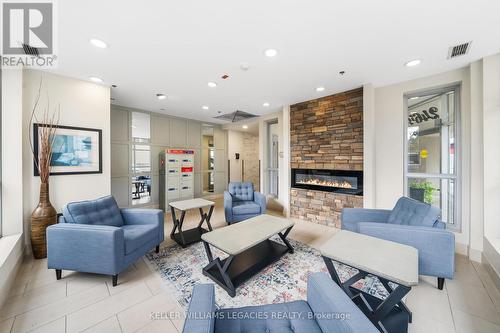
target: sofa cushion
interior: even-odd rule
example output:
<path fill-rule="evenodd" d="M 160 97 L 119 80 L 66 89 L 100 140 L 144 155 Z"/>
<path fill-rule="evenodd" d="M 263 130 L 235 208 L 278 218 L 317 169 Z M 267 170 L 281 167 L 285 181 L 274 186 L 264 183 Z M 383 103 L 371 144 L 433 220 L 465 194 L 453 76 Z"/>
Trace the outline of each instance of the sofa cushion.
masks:
<path fill-rule="evenodd" d="M 406 197 L 401 197 L 397 202 L 388 219 L 388 223 L 392 224 L 396 224 L 416 226 L 424 226 L 433 227 L 436 221 L 438 221 L 440 216 L 440 209 L 425 203 Z"/>
<path fill-rule="evenodd" d="M 250 182 L 231 182 L 228 186 L 228 190 L 231 195 L 232 195 L 233 199 L 233 201 L 239 201 L 237 200 L 246 201 L 252 201 L 254 200 L 253 195 L 254 191 L 253 184 Z"/>
<path fill-rule="evenodd" d="M 125 254 L 127 255 L 133 252 L 139 248 L 143 245 L 152 240 L 157 239 L 158 235 L 158 230 L 156 225 L 124 225 L 122 228 L 124 232 L 125 248 Z"/>
<path fill-rule="evenodd" d="M 236 201 L 238 202 L 233 202 L 233 209 L 232 207 L 233 214 L 237 215 L 250 214 L 259 214 L 261 209 L 260 205 L 259 205 L 252 201 Z"/>
<path fill-rule="evenodd" d="M 262 306 L 252 306 L 240 308 L 231 308 L 218 311 L 215 324 L 215 333 L 248 333 L 259 332 L 302 333 L 322 333 L 307 302 L 301 300 L 287 303 L 266 305 Z"/>
<path fill-rule="evenodd" d="M 66 222 L 71 223 L 86 224 L 103 225 L 119 227 L 123 226 L 124 222 L 119 208 L 113 196 L 108 196 L 93 200 L 69 203 L 63 208 L 63 214 Z"/>

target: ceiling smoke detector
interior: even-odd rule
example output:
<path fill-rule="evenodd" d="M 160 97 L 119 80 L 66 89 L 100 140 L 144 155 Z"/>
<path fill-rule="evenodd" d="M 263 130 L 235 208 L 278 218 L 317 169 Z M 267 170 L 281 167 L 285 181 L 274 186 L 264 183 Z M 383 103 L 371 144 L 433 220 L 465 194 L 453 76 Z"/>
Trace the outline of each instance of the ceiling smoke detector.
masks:
<path fill-rule="evenodd" d="M 448 57 L 446 58 L 451 59 L 457 57 L 462 56 L 468 53 L 469 52 L 472 41 L 468 41 L 470 42 L 464 43 L 459 45 L 451 46 L 448 51 Z"/>

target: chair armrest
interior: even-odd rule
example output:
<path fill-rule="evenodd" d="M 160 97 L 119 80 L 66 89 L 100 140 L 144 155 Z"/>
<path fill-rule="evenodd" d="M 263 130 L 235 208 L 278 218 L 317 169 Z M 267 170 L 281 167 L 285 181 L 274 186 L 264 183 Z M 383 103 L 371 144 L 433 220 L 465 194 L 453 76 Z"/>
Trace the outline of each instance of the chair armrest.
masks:
<path fill-rule="evenodd" d="M 318 324 L 323 332 L 335 332 L 339 331 L 339 327 L 345 326 L 344 332 L 379 332 L 376 328 L 351 300 L 339 286 L 332 280 L 330 276 L 323 272 L 319 272 L 310 275 L 308 279 L 307 288 L 307 299 L 308 303 L 315 315 Z M 338 318 L 331 316 L 336 314 L 340 316 Z"/>
<path fill-rule="evenodd" d="M 162 210 L 156 209 L 142 209 L 128 208 L 120 209 L 125 225 L 130 225 L 153 224 L 158 227 L 158 245 L 163 242 L 164 238 L 164 214 Z"/>
<path fill-rule="evenodd" d="M 226 222 L 229 224 L 233 221 L 233 217 L 232 208 L 233 204 L 232 201 L 232 196 L 228 191 L 224 191 L 224 209 Z"/>
<path fill-rule="evenodd" d="M 455 237 L 453 233 L 449 231 L 441 229 L 429 227 L 388 224 L 366 223 L 359 223 L 359 232 L 363 234 L 411 246 L 417 248 L 419 253 L 419 274 L 424 275 L 430 275 L 452 279 L 454 274 Z"/>
<path fill-rule="evenodd" d="M 198 284 L 194 287 L 192 295 L 182 333 L 214 333 L 215 317 L 215 292 L 213 284 Z"/>
<path fill-rule="evenodd" d="M 164 220 L 164 215 L 162 210 L 156 209 L 148 209 L 128 208 L 120 209 L 122 216 L 124 220 L 125 224 L 129 225 L 146 224 L 163 224 Z"/>
<path fill-rule="evenodd" d="M 48 268 L 75 270 L 75 271 L 108 274 L 118 274 L 123 267 L 124 247 L 124 233 L 122 229 L 117 227 L 98 225 L 92 225 L 68 223 L 62 223 L 48 226 L 46 231 L 47 241 L 47 246 Z"/>
<path fill-rule="evenodd" d="M 254 202 L 256 202 L 261 208 L 261 212 L 263 215 L 266 211 L 266 207 L 267 203 L 266 204 L 266 199 L 265 195 L 259 192 L 255 191 L 254 194 Z"/>
<path fill-rule="evenodd" d="M 351 208 L 343 208 L 341 214 L 341 229 L 350 231 L 355 232 L 359 232 L 358 227 L 358 223 L 365 222 L 386 223 L 392 211 L 391 210 L 375 209 Z"/>

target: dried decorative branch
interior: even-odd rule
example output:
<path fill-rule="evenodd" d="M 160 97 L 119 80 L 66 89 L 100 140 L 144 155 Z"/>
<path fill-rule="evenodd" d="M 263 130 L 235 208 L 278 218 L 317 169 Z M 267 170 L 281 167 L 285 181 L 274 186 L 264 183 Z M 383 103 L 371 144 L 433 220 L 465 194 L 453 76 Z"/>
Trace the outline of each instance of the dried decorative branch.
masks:
<path fill-rule="evenodd" d="M 47 95 L 47 106 L 43 108 L 41 118 L 42 122 L 40 123 L 36 114 L 40 99 L 43 78 L 41 78 L 34 106 L 32 110 L 28 128 L 30 146 L 35 163 L 35 166 L 38 170 L 40 177 L 41 183 L 48 183 L 50 174 L 53 148 L 54 141 L 60 114 L 60 104 L 52 113 L 50 110 L 50 103 Z M 36 122 L 38 125 L 38 133 L 34 134 L 39 136 L 38 141 L 38 159 L 35 153 L 35 149 L 32 136 L 32 128 Z"/>

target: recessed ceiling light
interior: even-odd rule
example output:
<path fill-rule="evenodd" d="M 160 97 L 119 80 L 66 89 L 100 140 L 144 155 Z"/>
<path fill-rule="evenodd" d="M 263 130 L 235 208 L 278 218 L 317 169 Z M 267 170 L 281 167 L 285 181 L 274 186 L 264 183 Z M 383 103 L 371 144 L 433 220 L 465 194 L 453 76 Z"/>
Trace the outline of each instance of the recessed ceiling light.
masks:
<path fill-rule="evenodd" d="M 90 43 L 96 47 L 101 48 L 107 48 L 108 46 L 105 42 L 101 40 L 96 38 L 92 38 L 91 40 L 90 38 Z"/>
<path fill-rule="evenodd" d="M 248 129 L 248 125 L 242 125 L 243 130 L 244 129 Z"/>
<path fill-rule="evenodd" d="M 265 102 L 261 105 L 263 105 L 263 107 L 268 107 L 271 105 L 267 102 Z"/>
<path fill-rule="evenodd" d="M 418 65 L 422 62 L 421 61 L 420 59 L 416 59 L 409 61 L 405 63 L 405 66 L 409 67 L 413 67 Z"/>
<path fill-rule="evenodd" d="M 321 92 L 325 90 L 325 88 L 321 86 L 319 87 L 317 87 L 316 90 L 317 92 Z"/>
<path fill-rule="evenodd" d="M 98 77 L 93 76 L 89 78 L 90 80 L 94 82 L 99 83 L 103 82 L 103 81 L 102 79 Z"/>
<path fill-rule="evenodd" d="M 264 52 L 265 56 L 270 57 L 275 57 L 277 55 L 278 51 L 275 49 L 269 48 L 271 49 L 266 49 Z"/>
<path fill-rule="evenodd" d="M 209 110 L 209 106 L 203 105 L 202 108 L 204 110 Z"/>
<path fill-rule="evenodd" d="M 208 81 L 208 86 L 212 88 L 213 88 L 217 87 L 217 83 L 215 82 L 211 82 L 213 81 L 209 82 Z"/>
<path fill-rule="evenodd" d="M 163 100 L 167 98 L 167 96 L 163 94 L 159 94 L 161 93 L 157 94 L 156 95 L 159 100 Z"/>

